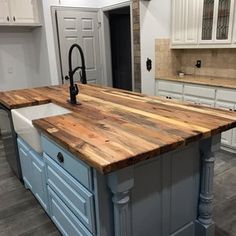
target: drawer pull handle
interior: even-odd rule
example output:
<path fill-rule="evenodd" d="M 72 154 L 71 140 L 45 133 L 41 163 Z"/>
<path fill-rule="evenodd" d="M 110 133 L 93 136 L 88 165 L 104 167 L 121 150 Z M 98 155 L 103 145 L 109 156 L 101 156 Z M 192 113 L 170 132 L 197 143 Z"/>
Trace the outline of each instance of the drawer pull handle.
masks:
<path fill-rule="evenodd" d="M 16 19 L 14 15 L 13 17 L 13 21 L 16 21 Z"/>
<path fill-rule="evenodd" d="M 64 161 L 64 157 L 62 153 L 60 152 L 58 152 L 57 157 L 58 161 L 61 163 L 65 162 Z"/>
<path fill-rule="evenodd" d="M 8 15 L 7 17 L 7 21 L 11 20 L 10 19 Z"/>

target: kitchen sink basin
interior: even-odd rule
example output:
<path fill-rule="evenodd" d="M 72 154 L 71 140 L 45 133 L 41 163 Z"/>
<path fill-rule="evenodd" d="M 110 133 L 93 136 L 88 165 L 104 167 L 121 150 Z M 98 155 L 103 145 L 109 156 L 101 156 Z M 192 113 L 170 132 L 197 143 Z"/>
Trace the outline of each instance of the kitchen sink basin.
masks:
<path fill-rule="evenodd" d="M 48 103 L 48 104 L 39 105 L 28 107 L 21 108 L 17 109 L 11 109 L 12 115 L 14 128 L 16 133 L 26 142 L 38 153 L 42 153 L 42 148 L 40 138 L 40 134 L 38 130 L 33 126 L 32 121 L 32 120 L 53 116 L 66 114 L 71 112 L 67 109 L 52 103 Z"/>

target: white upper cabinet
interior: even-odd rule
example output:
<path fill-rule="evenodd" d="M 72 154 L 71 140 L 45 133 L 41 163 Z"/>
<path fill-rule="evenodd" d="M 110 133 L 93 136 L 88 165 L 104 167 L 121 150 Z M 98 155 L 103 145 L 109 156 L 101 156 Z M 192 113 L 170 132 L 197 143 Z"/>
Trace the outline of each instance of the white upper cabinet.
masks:
<path fill-rule="evenodd" d="M 236 47 L 236 7 L 235 0 L 172 0 L 172 48 L 225 48 Z"/>
<path fill-rule="evenodd" d="M 201 2 L 200 13 L 201 11 L 200 26 L 201 24 L 200 31 L 200 44 L 220 44 L 218 43 L 228 44 L 232 42 L 232 29 L 233 25 L 234 5 L 234 0 L 204 0 Z"/>
<path fill-rule="evenodd" d="M 184 42 L 184 10 L 185 4 L 184 6 L 185 0 L 172 0 L 172 44 L 183 44 Z"/>
<path fill-rule="evenodd" d="M 29 25 L 39 25 L 40 21 L 39 19 L 38 6 L 38 0 L 0 0 L 0 24 L 3 25 L 20 25 L 24 26 Z"/>
<path fill-rule="evenodd" d="M 198 33 L 199 15 L 199 9 L 200 1 L 198 0 L 185 0 L 185 8 L 186 6 L 185 15 L 185 33 L 184 31 L 185 38 L 185 43 L 190 44 L 197 44 L 198 42 Z"/>
<path fill-rule="evenodd" d="M 8 0 L 0 0 L 0 24 L 8 24 L 10 20 L 10 16 L 9 5 Z"/>
<path fill-rule="evenodd" d="M 233 37 L 232 42 L 235 46 L 236 44 L 236 2 L 235 5 L 234 10 L 235 8 L 234 13 L 233 28 Z"/>
<path fill-rule="evenodd" d="M 12 19 L 15 24 L 28 24 L 39 23 L 38 10 L 37 4 L 37 0 L 10 0 L 11 11 Z"/>
<path fill-rule="evenodd" d="M 172 0 L 172 45 L 185 44 L 197 44 L 198 42 L 198 32 L 199 10 L 199 0 Z"/>

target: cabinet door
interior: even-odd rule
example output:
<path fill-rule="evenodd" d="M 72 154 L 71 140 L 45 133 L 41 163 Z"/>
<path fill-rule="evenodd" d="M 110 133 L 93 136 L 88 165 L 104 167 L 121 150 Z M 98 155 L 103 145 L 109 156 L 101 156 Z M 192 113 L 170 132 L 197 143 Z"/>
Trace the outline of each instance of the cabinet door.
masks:
<path fill-rule="evenodd" d="M 184 40 L 186 44 L 197 44 L 198 42 L 198 30 L 199 12 L 199 0 L 185 0 L 185 31 L 184 29 L 185 35 L 185 40 Z"/>
<path fill-rule="evenodd" d="M 32 160 L 32 174 L 33 178 L 32 189 L 35 196 L 38 200 L 42 206 L 47 212 L 48 210 L 48 200 L 46 186 L 45 167 L 45 165 L 43 161 L 41 156 L 37 156 L 39 155 L 34 152 L 35 151 L 31 151 L 29 152 Z"/>
<path fill-rule="evenodd" d="M 199 99 L 195 97 L 189 96 L 184 96 L 183 100 L 184 98 L 184 102 L 185 101 L 189 103 L 195 104 L 199 104 Z"/>
<path fill-rule="evenodd" d="M 233 13 L 234 15 L 234 0 L 205 0 L 202 2 L 201 9 L 201 29 L 200 36 L 201 34 L 200 41 L 202 43 L 206 43 L 215 44 L 222 43 L 224 44 L 231 43 L 232 39 Z"/>
<path fill-rule="evenodd" d="M 217 12 L 216 10 L 217 15 L 215 35 L 215 42 L 218 43 L 231 43 L 232 39 L 232 28 L 233 24 L 234 4 L 234 0 L 218 0 L 217 5 Z"/>
<path fill-rule="evenodd" d="M 221 143 L 224 145 L 228 146 L 232 146 L 233 131 L 232 129 L 222 133 L 221 138 Z M 216 108 L 218 108 L 226 110 L 233 110 L 234 108 L 234 104 L 222 102 L 216 102 Z"/>
<path fill-rule="evenodd" d="M 25 187 L 31 190 L 32 191 L 33 186 L 32 179 L 33 181 L 32 174 L 32 163 L 31 158 L 29 154 L 29 149 L 24 143 L 22 140 L 18 139 L 17 141 L 18 143 L 18 147 L 20 159 L 21 166 L 23 178 L 25 185 Z"/>
<path fill-rule="evenodd" d="M 20 0 L 22 1 L 16 0 L 10 0 L 11 12 L 12 19 L 14 24 L 34 24 L 39 23 L 38 9 L 37 0 Z"/>
<path fill-rule="evenodd" d="M 235 44 L 236 44 L 236 4 L 235 2 L 234 12 L 235 12 L 234 16 L 233 25 L 233 34 L 232 43 Z"/>
<path fill-rule="evenodd" d="M 0 0 L 0 24 L 8 24 L 10 20 L 10 16 L 9 7 L 8 0 Z"/>
<path fill-rule="evenodd" d="M 183 44 L 184 42 L 184 14 L 185 4 L 185 0 L 172 0 L 172 44 L 174 45 L 179 44 Z"/>
<path fill-rule="evenodd" d="M 215 105 L 215 101 L 213 100 L 208 99 L 204 99 L 200 98 L 199 100 L 199 104 L 203 106 L 210 107 L 214 107 Z"/>

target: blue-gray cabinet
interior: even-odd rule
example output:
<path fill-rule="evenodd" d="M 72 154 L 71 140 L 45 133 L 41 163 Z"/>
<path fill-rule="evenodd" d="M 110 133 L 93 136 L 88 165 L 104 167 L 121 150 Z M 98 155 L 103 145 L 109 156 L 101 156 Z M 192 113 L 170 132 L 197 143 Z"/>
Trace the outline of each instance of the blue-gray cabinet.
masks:
<path fill-rule="evenodd" d="M 30 189 L 40 203 L 44 209 L 48 212 L 48 199 L 46 187 L 45 170 L 45 164 L 41 155 L 37 153 L 28 145 L 20 138 L 18 136 L 18 141 L 17 139 L 21 165 L 23 178 L 25 185 L 26 188 Z"/>
<path fill-rule="evenodd" d="M 59 146 L 54 142 L 43 136 L 42 137 L 42 144 L 44 152 L 44 161 L 46 165 L 46 174 L 49 197 L 50 214 L 52 219 L 64 235 L 96 235 L 94 204 L 94 194 L 92 190 L 92 169 L 84 163 L 74 157 L 67 151 Z M 71 224 L 71 227 L 67 226 Z"/>
<path fill-rule="evenodd" d="M 212 204 L 213 199 L 212 195 L 204 192 L 208 183 L 213 177 L 214 156 L 212 152 L 220 140 L 220 136 L 214 137 L 214 141 L 210 139 L 197 142 L 180 149 L 161 155 L 156 158 L 124 168 L 106 175 L 100 173 L 45 136 L 42 136 L 43 158 L 35 152 L 19 138 L 18 141 L 20 156 L 25 184 L 32 191 L 63 235 L 74 236 L 80 235 L 85 236 L 138 236 L 144 235 L 177 236 L 193 236 L 214 235 L 214 224 L 211 218 L 213 213 L 207 211 Z M 204 199 L 205 195 L 209 196 L 209 201 L 205 207 Z M 205 224 L 204 217 L 209 218 L 209 223 Z"/>

